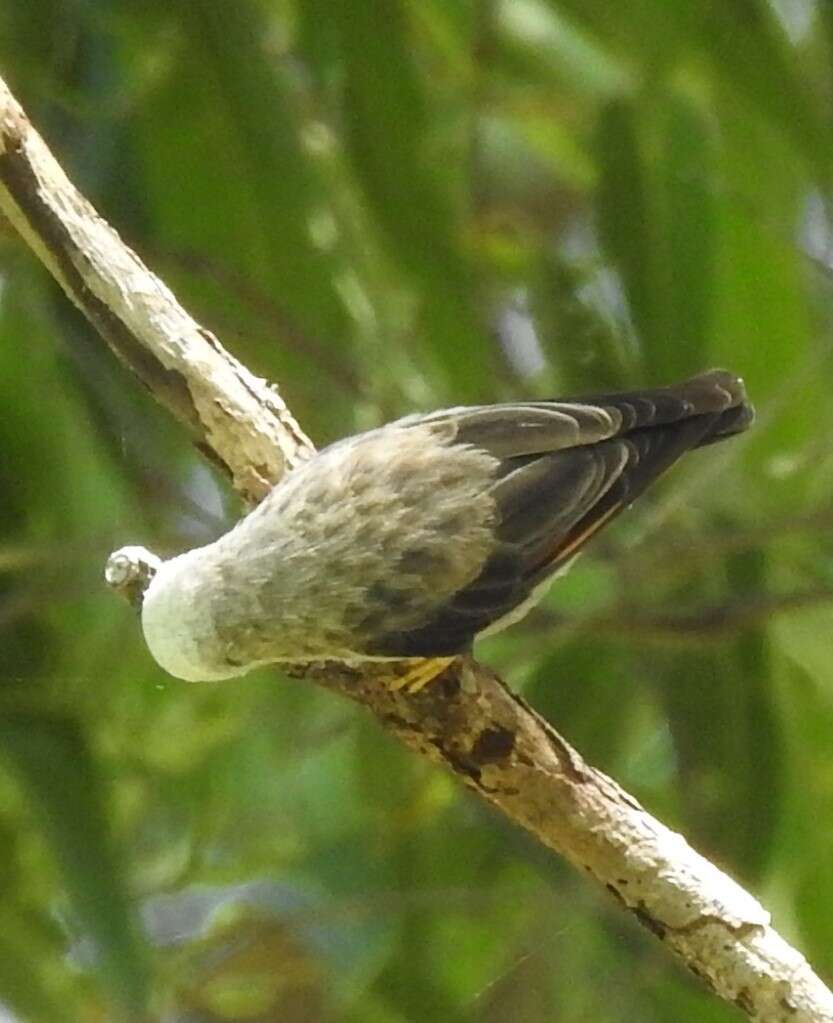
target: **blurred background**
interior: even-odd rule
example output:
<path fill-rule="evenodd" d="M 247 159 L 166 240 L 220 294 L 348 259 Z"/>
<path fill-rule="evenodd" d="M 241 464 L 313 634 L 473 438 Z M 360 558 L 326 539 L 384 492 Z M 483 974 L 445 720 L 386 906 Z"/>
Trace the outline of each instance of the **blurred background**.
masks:
<path fill-rule="evenodd" d="M 744 375 L 760 417 L 748 436 L 691 456 L 595 543 L 536 613 L 479 650 L 593 762 L 755 892 L 828 982 L 833 978 L 833 454 L 831 447 L 833 247 L 833 6 L 823 0 L 350 0 L 145 0 L 141 5 L 113 0 L 0 0 L 0 70 L 75 182 L 207 327 L 257 373 L 273 380 L 318 445 L 420 408 L 663 383 L 719 364 Z M 0 240 L 0 999 L 0 1019 L 40 1022 L 297 1023 L 731 1021 L 740 1014 L 716 1001 L 603 893 L 387 737 L 355 707 L 270 671 L 228 683 L 193 686 L 164 677 L 145 651 L 134 614 L 103 589 L 101 568 L 110 549 L 136 541 L 168 555 L 215 538 L 241 511 L 223 483 L 186 443 L 183 433 L 121 367 L 8 229 Z"/>

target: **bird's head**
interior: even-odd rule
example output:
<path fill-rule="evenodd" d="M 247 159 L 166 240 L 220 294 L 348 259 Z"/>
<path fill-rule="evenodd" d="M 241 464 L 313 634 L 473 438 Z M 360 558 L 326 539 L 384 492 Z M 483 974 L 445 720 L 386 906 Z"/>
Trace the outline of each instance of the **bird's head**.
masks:
<path fill-rule="evenodd" d="M 112 553 L 107 560 L 104 573 L 105 580 L 108 586 L 125 599 L 137 610 L 141 610 L 144 594 L 162 564 L 159 557 L 141 546 L 125 546 Z"/>

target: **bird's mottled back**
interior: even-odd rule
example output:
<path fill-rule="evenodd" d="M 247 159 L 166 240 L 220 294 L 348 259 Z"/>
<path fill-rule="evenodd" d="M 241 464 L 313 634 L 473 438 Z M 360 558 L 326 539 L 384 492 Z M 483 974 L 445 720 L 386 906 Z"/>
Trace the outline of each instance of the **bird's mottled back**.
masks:
<path fill-rule="evenodd" d="M 194 609 L 216 639 L 211 657 L 225 662 L 229 668 L 258 661 L 304 661 L 331 658 L 354 659 L 372 654 L 377 635 L 412 629 L 477 576 L 493 545 L 495 507 L 488 488 L 498 462 L 482 450 L 450 446 L 451 430 L 434 424 L 405 428 L 392 425 L 337 443 L 294 471 L 239 526 L 199 553 L 204 570 L 211 572 L 216 583 Z M 154 615 L 155 584 L 147 594 L 144 619 Z"/>

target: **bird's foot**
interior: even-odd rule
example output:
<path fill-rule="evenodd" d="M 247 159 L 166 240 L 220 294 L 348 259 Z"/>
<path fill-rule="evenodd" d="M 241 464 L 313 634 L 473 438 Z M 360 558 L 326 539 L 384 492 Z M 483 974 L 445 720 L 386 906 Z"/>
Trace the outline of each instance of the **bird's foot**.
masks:
<path fill-rule="evenodd" d="M 444 672 L 456 658 L 452 657 L 415 659 L 404 675 L 387 680 L 388 687 L 395 692 L 405 692 L 411 695 L 418 693 L 428 684 Z"/>

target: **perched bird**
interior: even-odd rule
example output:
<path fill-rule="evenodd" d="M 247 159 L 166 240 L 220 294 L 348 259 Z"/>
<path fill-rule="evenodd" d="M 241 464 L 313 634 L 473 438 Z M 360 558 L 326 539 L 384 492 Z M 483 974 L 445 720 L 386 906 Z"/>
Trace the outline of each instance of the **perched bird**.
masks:
<path fill-rule="evenodd" d="M 217 541 L 164 562 L 142 548 L 125 548 L 110 556 L 106 573 L 109 584 L 133 591 L 149 650 L 166 672 L 186 680 L 215 680 L 240 675 L 265 664 L 414 659 L 402 684 L 415 690 L 440 673 L 453 658 L 469 650 L 476 637 L 518 620 L 589 539 L 687 451 L 745 430 L 754 416 L 739 377 L 717 369 L 670 387 L 571 399 L 454 408 L 406 418 L 331 445 L 289 473 L 251 513 Z"/>

